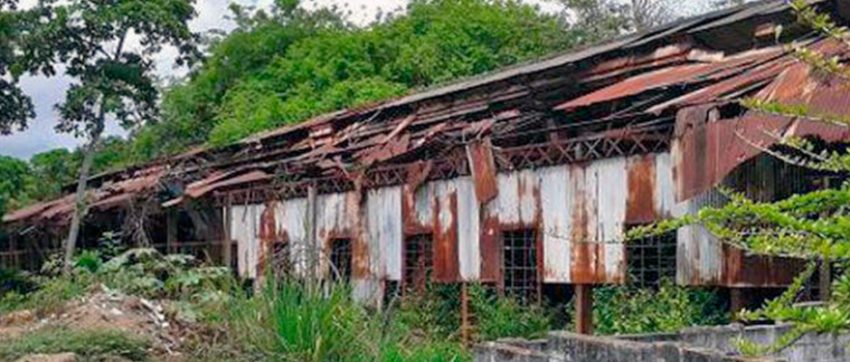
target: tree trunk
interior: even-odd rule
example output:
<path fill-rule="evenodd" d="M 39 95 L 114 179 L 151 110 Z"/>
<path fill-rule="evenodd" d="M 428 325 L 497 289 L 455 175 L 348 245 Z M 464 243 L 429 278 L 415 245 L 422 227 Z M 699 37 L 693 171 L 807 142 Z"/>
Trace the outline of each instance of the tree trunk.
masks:
<path fill-rule="evenodd" d="M 87 182 L 100 141 L 102 129 L 94 131 L 89 144 L 85 148 L 85 152 L 79 175 L 75 198 L 75 208 L 65 245 L 65 249 L 63 269 L 63 273 L 68 276 L 72 270 L 73 257 L 75 252 L 76 242 L 79 236 L 82 220 L 87 211 L 86 197 Z"/>

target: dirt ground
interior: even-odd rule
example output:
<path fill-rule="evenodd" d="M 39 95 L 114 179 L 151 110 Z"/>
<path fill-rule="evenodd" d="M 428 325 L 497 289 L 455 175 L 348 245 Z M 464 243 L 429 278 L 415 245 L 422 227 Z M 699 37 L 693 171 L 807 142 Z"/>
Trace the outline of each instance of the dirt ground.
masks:
<path fill-rule="evenodd" d="M 100 286 L 86 297 L 68 302 L 61 312 L 40 318 L 31 311 L 26 310 L 14 312 L 0 317 L 0 344 L 4 340 L 14 338 L 35 330 L 48 327 L 62 327 L 73 330 L 119 330 L 151 341 L 152 349 L 149 353 L 158 360 L 175 361 L 183 360 L 180 350 L 183 343 L 186 327 L 166 316 L 163 305 L 159 302 L 122 294 Z M 49 356 L 28 356 L 21 360 L 30 361 L 74 361 L 66 355 L 53 355 Z"/>

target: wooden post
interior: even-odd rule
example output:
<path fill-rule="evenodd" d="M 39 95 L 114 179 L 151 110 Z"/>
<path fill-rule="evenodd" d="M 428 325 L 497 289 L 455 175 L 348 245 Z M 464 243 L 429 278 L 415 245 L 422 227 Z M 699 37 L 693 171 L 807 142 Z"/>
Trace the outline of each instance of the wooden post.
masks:
<path fill-rule="evenodd" d="M 172 254 L 176 252 L 178 220 L 176 213 L 173 209 L 169 209 L 166 215 L 166 254 Z"/>
<path fill-rule="evenodd" d="M 461 334 L 462 342 L 464 346 L 469 346 L 471 341 L 470 331 L 469 316 L 469 312 L 468 308 L 469 300 L 467 286 L 467 282 L 462 282 L 461 287 Z"/>
<path fill-rule="evenodd" d="M 593 286 L 589 284 L 577 284 L 574 289 L 575 291 L 576 308 L 575 318 L 576 332 L 580 334 L 593 334 L 593 296 L 592 294 Z"/>
<path fill-rule="evenodd" d="M 730 313 L 733 320 L 735 320 L 736 314 L 748 307 L 748 299 L 744 288 L 730 288 Z"/>
<path fill-rule="evenodd" d="M 227 205 L 222 208 L 223 231 L 222 229 L 223 240 L 221 242 L 222 266 L 229 267 L 232 265 L 232 260 L 233 256 L 231 252 L 232 245 L 231 234 L 231 215 L 229 197 L 228 199 Z"/>

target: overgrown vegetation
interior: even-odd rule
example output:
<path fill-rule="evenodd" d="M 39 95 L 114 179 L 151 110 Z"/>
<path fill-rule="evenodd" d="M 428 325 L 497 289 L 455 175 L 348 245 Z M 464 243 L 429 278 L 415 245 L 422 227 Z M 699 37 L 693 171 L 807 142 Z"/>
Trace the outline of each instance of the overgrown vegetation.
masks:
<path fill-rule="evenodd" d="M 643 289 L 630 286 L 613 287 L 609 286 L 594 289 L 594 308 L 593 313 L 594 333 L 603 335 L 616 334 L 634 334 L 677 331 L 687 327 L 724 324 L 729 322 L 728 309 L 714 291 L 677 286 L 669 281 L 665 281 L 656 289 Z"/>
<path fill-rule="evenodd" d="M 85 330 L 79 331 L 60 328 L 50 328 L 35 331 L 20 337 L 9 340 L 4 340 L 0 345 L 0 360 L 9 361 L 14 361 L 27 355 L 36 354 L 46 354 L 73 353 L 86 360 L 97 361 L 110 360 L 120 358 L 132 361 L 142 361 L 147 359 L 148 342 L 123 332 L 112 330 Z"/>
<path fill-rule="evenodd" d="M 8 273 L 12 287 L 0 301 L 0 314 L 27 308 L 41 316 L 60 311 L 67 301 L 81 297 L 101 284 L 110 289 L 146 298 L 169 300 L 167 314 L 194 325 L 200 332 L 189 341 L 191 357 L 204 360 L 371 361 L 463 361 L 472 358 L 463 342 L 473 343 L 508 337 L 541 338 L 550 330 L 569 328 L 569 324 L 559 320 L 556 315 L 572 309 L 570 305 L 523 304 L 511 298 L 500 296 L 492 286 L 468 284 L 469 333 L 461 330 L 461 286 L 454 284 L 430 284 L 423 293 L 409 293 L 391 298 L 381 311 L 353 302 L 351 289 L 343 284 L 308 283 L 295 277 L 268 278 L 261 289 L 243 288 L 227 269 L 200 265 L 190 257 L 179 255 L 164 256 L 151 249 L 133 249 L 108 257 L 93 251 L 83 251 L 77 256 L 73 275 L 62 275 L 56 262 L 46 263 L 39 277 Z M 599 333 L 636 333 L 669 331 L 692 325 L 723 322 L 722 308 L 716 308 L 717 298 L 708 291 L 692 291 L 666 284 L 656 291 L 624 287 L 604 287 L 597 290 L 595 316 Z M 48 341 L 52 336 L 59 340 L 78 338 L 70 331 L 51 331 L 27 337 L 16 344 L 14 351 L 49 349 L 60 344 Z M 97 344 L 90 353 L 102 353 Z"/>

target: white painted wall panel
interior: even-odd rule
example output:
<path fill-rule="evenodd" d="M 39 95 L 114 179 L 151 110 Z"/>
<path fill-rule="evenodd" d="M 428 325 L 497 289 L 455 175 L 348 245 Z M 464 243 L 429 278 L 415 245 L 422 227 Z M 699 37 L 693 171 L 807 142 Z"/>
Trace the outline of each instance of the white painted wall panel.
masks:
<path fill-rule="evenodd" d="M 655 155 L 655 182 L 654 199 L 657 216 L 664 218 L 671 215 L 675 204 L 675 184 L 673 178 L 672 159 L 669 152 L 665 152 Z"/>
<path fill-rule="evenodd" d="M 570 267 L 571 263 L 571 214 L 573 207 L 569 186 L 570 182 L 569 168 L 564 166 L 539 169 L 541 183 L 540 190 L 542 202 L 543 233 L 544 263 L 544 282 L 551 283 L 569 283 L 571 279 Z"/>
<path fill-rule="evenodd" d="M 231 238 L 237 242 L 237 248 L 238 274 L 243 277 L 250 278 L 257 278 L 257 265 L 259 254 L 258 250 L 259 244 L 259 227 L 260 217 L 265 208 L 264 205 L 235 205 L 230 207 L 230 221 L 231 219 L 230 232 Z"/>
<path fill-rule="evenodd" d="M 604 268 L 607 276 L 614 277 L 621 275 L 625 270 L 624 255 L 624 239 L 626 208 L 628 195 L 628 184 L 627 163 L 625 158 L 620 157 L 596 161 L 592 165 L 598 183 L 596 187 L 598 205 L 597 210 L 597 241 L 605 243 Z"/>
<path fill-rule="evenodd" d="M 457 206 L 458 228 L 458 248 L 459 266 L 461 278 L 466 281 L 475 281 L 479 279 L 481 268 L 480 243 L 480 228 L 479 205 L 475 192 L 474 185 L 470 177 L 464 177 L 455 180 L 458 202 Z"/>
<path fill-rule="evenodd" d="M 540 180 L 538 171 L 534 170 L 524 170 L 517 173 L 517 178 L 519 194 L 519 203 L 518 205 L 520 217 L 520 221 L 525 225 L 535 225 L 537 221 L 538 211 L 539 207 L 535 193 L 535 189 L 539 189 L 539 184 Z"/>
<path fill-rule="evenodd" d="M 381 279 L 385 277 L 390 280 L 401 280 L 401 248 L 403 236 L 401 214 L 401 186 L 377 189 L 368 191 L 367 202 L 367 224 L 370 259 L 370 271 L 375 278 Z"/>
<path fill-rule="evenodd" d="M 305 275 L 308 263 L 310 262 L 312 253 L 308 245 L 308 233 L 307 229 L 308 225 L 307 206 L 308 203 L 306 198 L 299 198 L 282 201 L 277 207 L 276 214 L 276 220 L 278 233 L 285 234 L 288 239 L 291 264 L 296 275 Z"/>
<path fill-rule="evenodd" d="M 518 206 L 520 202 L 518 183 L 518 174 L 514 172 L 509 173 L 501 173 L 497 175 L 498 195 L 494 203 L 495 209 L 501 223 L 506 224 L 518 224 L 521 220 Z"/>

